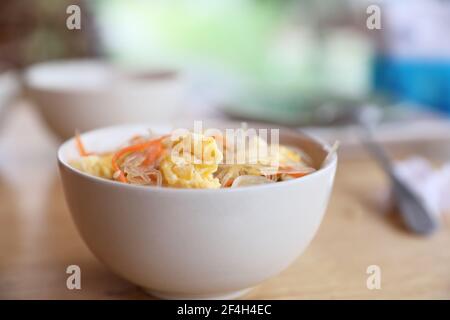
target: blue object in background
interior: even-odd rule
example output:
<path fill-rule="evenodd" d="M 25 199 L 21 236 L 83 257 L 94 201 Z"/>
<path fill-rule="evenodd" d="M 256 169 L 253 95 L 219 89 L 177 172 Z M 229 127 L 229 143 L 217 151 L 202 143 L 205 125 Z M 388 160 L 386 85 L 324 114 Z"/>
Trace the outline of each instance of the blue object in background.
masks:
<path fill-rule="evenodd" d="M 444 112 L 450 116 L 450 42 L 448 38 L 450 31 L 450 1 L 434 0 L 397 0 L 395 1 L 383 1 L 382 10 L 382 21 L 383 27 L 378 36 L 378 56 L 375 62 L 374 79 L 375 89 L 390 94 L 395 98 Z"/>
<path fill-rule="evenodd" d="M 446 113 L 450 115 L 450 61 L 438 61 L 415 59 L 404 59 L 379 56 L 375 61 L 374 79 L 375 89 L 389 94 L 399 99 L 419 104 Z"/>

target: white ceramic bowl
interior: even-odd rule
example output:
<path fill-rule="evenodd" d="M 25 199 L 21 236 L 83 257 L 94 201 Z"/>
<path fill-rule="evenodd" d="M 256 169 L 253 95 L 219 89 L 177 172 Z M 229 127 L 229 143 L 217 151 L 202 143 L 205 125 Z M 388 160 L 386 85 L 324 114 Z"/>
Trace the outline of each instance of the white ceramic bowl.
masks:
<path fill-rule="evenodd" d="M 4 117 L 6 113 L 6 109 L 9 107 L 16 97 L 18 97 L 20 93 L 20 86 L 18 76 L 16 72 L 9 70 L 3 70 L 0 65 L 0 129 L 2 126 L 2 122 Z"/>
<path fill-rule="evenodd" d="M 95 255 L 115 272 L 157 297 L 170 298 L 234 298 L 244 293 L 250 288 L 279 273 L 292 263 L 305 249 L 317 231 L 328 203 L 337 164 L 337 157 L 333 156 L 321 169 L 303 178 L 272 184 L 231 189 L 199 190 L 134 186 L 89 176 L 71 167 L 67 162 L 78 157 L 74 140 L 63 143 L 58 152 L 58 161 L 66 198 L 75 223 L 83 239 Z M 108 151 L 115 148 L 133 135 L 144 133 L 149 126 L 121 126 L 101 129 L 83 134 L 82 138 L 88 150 Z M 317 166 L 325 159 L 328 147 L 305 135 L 289 132 L 281 133 L 280 142 L 301 147 L 310 155 Z"/>
<path fill-rule="evenodd" d="M 150 73 L 127 73 L 99 60 L 65 60 L 38 64 L 29 68 L 25 73 L 25 82 L 26 94 L 37 107 L 48 125 L 56 135 L 63 139 L 73 136 L 75 129 L 86 131 L 105 126 L 128 123 L 154 123 L 171 121 L 180 111 L 185 101 L 186 81 L 180 74 L 167 72 L 164 76 L 154 76 L 161 73 L 155 72 L 152 77 Z"/>

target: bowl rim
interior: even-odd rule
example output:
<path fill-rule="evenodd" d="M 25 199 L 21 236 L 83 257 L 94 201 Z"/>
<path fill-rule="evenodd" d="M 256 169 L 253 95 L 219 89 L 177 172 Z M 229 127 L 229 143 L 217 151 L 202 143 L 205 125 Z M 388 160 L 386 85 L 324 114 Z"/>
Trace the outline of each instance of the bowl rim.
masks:
<path fill-rule="evenodd" d="M 105 184 L 113 187 L 133 189 L 150 192 L 155 192 L 194 193 L 198 194 L 211 193 L 220 193 L 241 192 L 271 188 L 276 188 L 301 183 L 305 183 L 318 175 L 322 174 L 326 171 L 330 171 L 333 167 L 337 166 L 338 156 L 336 151 L 328 160 L 328 161 L 317 170 L 303 177 L 275 183 L 247 186 L 240 188 L 220 188 L 216 189 L 200 188 L 178 188 L 170 187 L 148 186 L 129 184 L 94 176 L 72 167 L 67 161 L 63 159 L 62 152 L 68 145 L 74 143 L 75 136 L 64 141 L 57 149 L 57 163 L 62 166 L 74 174 L 95 183 Z M 306 133 L 302 130 L 297 129 L 295 130 L 281 126 L 277 126 L 280 130 L 287 131 L 294 135 L 305 137 L 310 140 L 321 146 L 324 150 L 329 152 L 331 148 L 330 144 L 319 138 L 310 134 Z M 144 127 L 153 128 L 162 126 L 149 123 L 126 124 L 107 126 L 84 132 L 81 136 L 88 134 L 95 134 L 101 131 L 111 130 L 123 128 L 140 128 Z M 236 123 L 238 122 L 223 121 L 223 123 Z M 256 123 L 247 123 L 250 125 Z"/>
<path fill-rule="evenodd" d="M 61 87 L 42 83 L 42 74 L 58 72 L 69 66 L 87 66 L 102 69 L 107 77 L 113 77 L 122 74 L 126 80 L 126 73 L 134 74 L 134 70 L 126 67 L 115 64 L 109 60 L 96 57 L 84 57 L 80 58 L 67 58 L 56 59 L 49 61 L 38 62 L 29 66 L 24 70 L 23 77 L 23 83 L 25 91 L 30 94 L 35 93 L 39 93 L 59 95 L 87 95 L 85 96 L 108 95 L 112 94 L 107 82 L 100 86 L 91 88 L 87 87 L 80 88 L 76 87 Z M 177 68 L 164 68 L 158 69 L 149 67 L 143 71 L 168 72 L 174 72 L 175 76 L 167 79 L 157 80 L 159 84 L 167 85 L 169 84 L 173 86 L 175 84 L 179 85 L 184 81 L 182 73 Z M 145 85 L 150 83 L 155 86 L 156 81 L 151 80 L 141 80 L 131 79 L 129 82 L 135 85 Z M 51 69 L 58 69 L 56 71 Z"/>

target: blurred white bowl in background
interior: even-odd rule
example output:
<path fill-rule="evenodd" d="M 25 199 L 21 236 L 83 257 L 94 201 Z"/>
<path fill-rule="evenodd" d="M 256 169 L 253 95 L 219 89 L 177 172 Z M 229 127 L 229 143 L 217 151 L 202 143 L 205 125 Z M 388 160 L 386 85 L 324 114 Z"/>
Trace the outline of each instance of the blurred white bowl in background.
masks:
<path fill-rule="evenodd" d="M 7 108 L 11 103 L 13 99 L 17 97 L 20 91 L 20 88 L 18 76 L 16 72 L 6 69 L 2 69 L 0 66 L 0 124 L 1 124 Z"/>
<path fill-rule="evenodd" d="M 100 60 L 68 60 L 43 63 L 32 66 L 25 72 L 24 80 L 27 95 L 40 111 L 44 119 L 55 134 L 64 139 L 73 136 L 75 130 L 85 131 L 104 126 L 126 123 L 151 123 L 166 122 L 174 119 L 181 110 L 185 99 L 186 87 L 185 78 L 175 71 L 147 70 L 143 72 L 126 72 Z"/>

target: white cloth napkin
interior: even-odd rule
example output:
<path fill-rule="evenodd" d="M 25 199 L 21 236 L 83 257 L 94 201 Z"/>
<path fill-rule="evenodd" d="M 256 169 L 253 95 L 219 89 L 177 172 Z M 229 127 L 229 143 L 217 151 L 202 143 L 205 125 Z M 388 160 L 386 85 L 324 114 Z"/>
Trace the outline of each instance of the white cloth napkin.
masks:
<path fill-rule="evenodd" d="M 439 168 L 434 168 L 429 161 L 421 157 L 414 157 L 401 161 L 399 161 L 394 164 L 394 169 L 398 175 L 411 189 L 415 193 L 422 198 L 425 204 L 430 211 L 437 216 L 439 216 L 444 212 L 450 210 L 450 163 L 448 163 Z"/>

